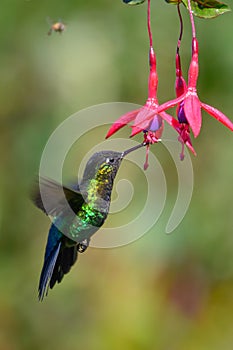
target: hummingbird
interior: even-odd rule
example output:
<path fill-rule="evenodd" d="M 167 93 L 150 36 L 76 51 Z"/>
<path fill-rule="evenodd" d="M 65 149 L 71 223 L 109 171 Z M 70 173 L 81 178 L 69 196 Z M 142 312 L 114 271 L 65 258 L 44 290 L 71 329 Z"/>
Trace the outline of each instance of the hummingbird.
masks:
<path fill-rule="evenodd" d="M 114 151 L 103 151 L 93 154 L 87 162 L 81 181 L 72 186 L 64 186 L 53 180 L 45 177 L 39 177 L 39 189 L 37 188 L 32 195 L 32 200 L 36 206 L 52 219 L 52 223 L 49 232 L 45 250 L 44 261 L 40 277 L 38 289 L 38 297 L 41 302 L 48 293 L 49 288 L 52 289 L 56 283 L 60 283 L 64 275 L 68 273 L 77 260 L 78 253 L 82 253 L 88 248 L 91 237 L 104 223 L 108 215 L 111 199 L 111 195 L 116 174 L 124 157 L 131 152 L 147 144 L 144 142 L 121 153 Z"/>

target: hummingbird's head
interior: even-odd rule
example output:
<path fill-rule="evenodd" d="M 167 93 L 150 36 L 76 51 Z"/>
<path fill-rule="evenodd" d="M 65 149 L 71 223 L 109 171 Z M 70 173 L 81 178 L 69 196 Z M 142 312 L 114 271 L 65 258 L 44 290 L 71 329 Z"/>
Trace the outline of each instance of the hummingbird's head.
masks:
<path fill-rule="evenodd" d="M 116 175 L 121 163 L 122 159 L 128 154 L 133 151 L 146 145 L 146 143 L 142 143 L 133 147 L 122 152 L 108 151 L 103 151 L 93 154 L 87 163 L 84 171 L 83 180 L 93 179 L 97 177 L 100 178 L 110 179 L 113 181 Z"/>
<path fill-rule="evenodd" d="M 87 180 L 88 179 L 92 179 L 98 177 L 104 178 L 108 178 L 114 180 L 115 177 L 120 165 L 123 158 L 122 153 L 113 151 L 103 151 L 93 154 L 91 157 L 88 161 L 85 168 L 84 172 L 83 179 Z"/>

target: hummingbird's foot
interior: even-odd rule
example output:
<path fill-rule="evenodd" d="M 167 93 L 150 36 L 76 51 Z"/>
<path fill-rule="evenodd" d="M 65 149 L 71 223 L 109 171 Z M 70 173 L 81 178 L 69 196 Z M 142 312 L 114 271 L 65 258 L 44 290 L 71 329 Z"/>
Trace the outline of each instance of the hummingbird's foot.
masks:
<path fill-rule="evenodd" d="M 90 240 L 91 239 L 86 239 L 84 240 L 78 244 L 77 249 L 79 253 L 81 253 L 86 252 L 84 251 L 88 248 Z"/>

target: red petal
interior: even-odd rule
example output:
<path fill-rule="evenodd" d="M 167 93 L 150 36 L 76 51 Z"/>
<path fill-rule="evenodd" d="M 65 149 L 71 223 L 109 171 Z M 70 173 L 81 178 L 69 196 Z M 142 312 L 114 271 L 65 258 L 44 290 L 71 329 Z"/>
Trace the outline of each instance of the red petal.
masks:
<path fill-rule="evenodd" d="M 213 107 L 203 103 L 201 103 L 201 107 L 209 114 L 215 118 L 227 127 L 232 131 L 233 131 L 233 123 L 220 111 Z"/>
<path fill-rule="evenodd" d="M 173 107 L 183 101 L 186 95 L 187 94 L 184 94 L 179 97 L 175 99 L 171 100 L 168 101 L 159 106 L 157 112 L 159 114 L 164 111 Z"/>
<path fill-rule="evenodd" d="M 145 129 L 147 129 L 151 121 L 157 113 L 156 114 L 157 108 L 157 107 L 152 105 L 147 107 L 145 104 L 139 111 L 139 112 L 136 117 L 134 123 L 131 135 L 130 135 L 131 137 L 137 134 Z"/>
<path fill-rule="evenodd" d="M 132 126 L 132 131 L 130 135 L 130 137 L 132 137 L 141 132 L 145 129 L 137 126 Z"/>
<path fill-rule="evenodd" d="M 108 138 L 114 134 L 117 131 L 126 125 L 133 120 L 136 116 L 139 110 L 133 110 L 135 111 L 131 111 L 125 114 L 115 121 L 110 128 L 106 136 L 106 138 Z"/>
<path fill-rule="evenodd" d="M 190 94 L 192 95 L 187 95 L 187 96 L 184 102 L 184 109 L 185 115 L 192 130 L 195 138 L 198 136 L 200 132 L 202 122 L 201 111 L 201 104 L 196 94 Z"/>
<path fill-rule="evenodd" d="M 148 126 L 149 121 L 151 121 L 157 113 L 157 109 L 156 107 L 152 108 L 144 106 L 144 107 L 141 108 L 135 119 L 134 126 L 138 126 L 141 127 L 141 124 L 146 123 Z"/>
<path fill-rule="evenodd" d="M 144 130 L 147 130 L 150 124 L 151 120 L 145 120 L 139 123 L 140 124 L 135 125 L 135 122 L 132 128 L 132 132 L 130 136 L 132 136 L 130 137 L 134 136 L 140 132 Z"/>

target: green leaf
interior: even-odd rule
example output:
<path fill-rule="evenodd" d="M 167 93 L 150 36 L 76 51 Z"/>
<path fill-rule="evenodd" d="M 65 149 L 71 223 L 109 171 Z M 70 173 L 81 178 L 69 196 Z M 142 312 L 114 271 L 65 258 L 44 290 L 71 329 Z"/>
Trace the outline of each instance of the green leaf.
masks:
<path fill-rule="evenodd" d="M 123 0 L 123 2 L 129 5 L 138 5 L 143 3 L 144 2 L 146 1 L 144 0 Z"/>
<path fill-rule="evenodd" d="M 227 5 L 218 1 L 214 0 L 192 0 L 191 3 L 192 10 L 194 15 L 198 17 L 207 19 L 208 18 L 213 18 L 225 13 L 226 12 L 231 11 L 230 7 Z M 183 4 L 188 8 L 188 1 L 186 0 L 182 0 Z"/>

